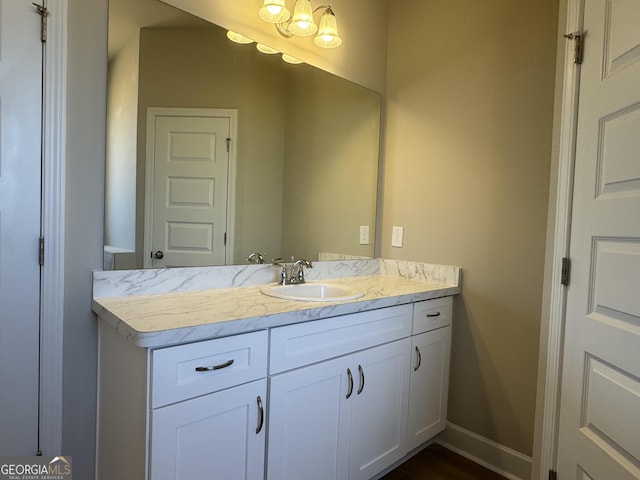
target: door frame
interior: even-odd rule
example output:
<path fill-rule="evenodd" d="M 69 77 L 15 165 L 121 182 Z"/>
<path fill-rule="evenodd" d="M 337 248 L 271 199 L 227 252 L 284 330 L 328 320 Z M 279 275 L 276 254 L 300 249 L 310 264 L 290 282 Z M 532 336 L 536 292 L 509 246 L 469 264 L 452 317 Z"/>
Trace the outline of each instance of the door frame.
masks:
<path fill-rule="evenodd" d="M 576 139 L 577 129 L 580 67 L 573 62 L 573 42 L 568 40 L 558 50 L 557 67 L 562 75 L 556 74 L 556 83 L 561 83 L 561 91 L 556 90 L 556 101 L 553 131 L 553 154 L 557 181 L 550 191 L 556 193 L 550 203 L 547 242 L 547 252 L 545 256 L 545 282 L 540 334 L 533 459 L 532 480 L 545 480 L 549 478 L 549 470 L 556 470 L 562 366 L 564 346 L 564 330 L 566 307 L 566 287 L 561 283 L 562 259 L 570 256 L 571 222 Z M 583 31 L 584 0 L 561 0 L 560 4 L 558 28 L 558 42 L 564 41 L 563 34 Z M 565 4 L 566 11 L 562 10 Z"/>
<path fill-rule="evenodd" d="M 66 144 L 67 66 L 67 30 L 68 0 L 44 1 L 44 5 L 48 10 L 47 40 L 44 44 L 45 58 L 43 113 L 43 138 L 42 142 L 43 162 L 42 186 L 43 190 L 42 234 L 45 239 L 44 252 L 45 261 L 41 271 L 41 292 L 40 307 L 41 311 L 40 400 L 40 450 L 45 455 L 60 455 L 62 447 L 63 320 L 64 316 L 64 257 Z"/>
<path fill-rule="evenodd" d="M 235 223 L 236 173 L 236 154 L 238 113 L 237 109 L 185 108 L 155 107 L 148 107 L 146 119 L 146 147 L 145 170 L 144 219 L 143 265 L 146 269 L 152 267 L 152 260 L 147 256 L 147 252 L 151 252 L 153 233 L 151 228 L 153 216 L 153 197 L 155 166 L 155 131 L 156 117 L 162 116 L 207 117 L 227 117 L 230 121 L 230 129 L 229 160 L 227 186 L 227 208 L 226 223 L 227 243 L 225 247 L 225 265 L 233 264 Z"/>

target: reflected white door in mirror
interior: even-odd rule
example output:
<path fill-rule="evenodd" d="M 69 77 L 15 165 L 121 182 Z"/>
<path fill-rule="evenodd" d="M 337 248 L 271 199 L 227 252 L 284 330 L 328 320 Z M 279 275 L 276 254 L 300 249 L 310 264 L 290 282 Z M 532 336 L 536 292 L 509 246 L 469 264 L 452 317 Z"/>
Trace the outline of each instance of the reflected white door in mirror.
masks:
<path fill-rule="evenodd" d="M 231 147 L 231 141 L 235 136 L 238 113 L 234 110 L 204 109 L 149 108 L 147 115 L 147 143 L 145 203 L 145 267 L 225 265 L 232 259 L 231 245 L 227 240 L 231 233 L 232 226 L 228 221 L 233 215 L 233 170 L 234 157 Z"/>

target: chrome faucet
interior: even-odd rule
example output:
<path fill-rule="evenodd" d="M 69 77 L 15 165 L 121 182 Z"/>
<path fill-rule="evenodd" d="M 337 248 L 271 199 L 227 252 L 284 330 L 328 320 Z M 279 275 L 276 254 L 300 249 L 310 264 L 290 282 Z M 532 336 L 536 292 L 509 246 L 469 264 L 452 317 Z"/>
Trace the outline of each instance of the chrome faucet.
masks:
<path fill-rule="evenodd" d="M 280 279 L 279 283 L 282 285 L 295 284 L 300 284 L 305 283 L 304 270 L 305 267 L 312 268 L 313 266 L 311 262 L 303 259 L 294 260 L 294 257 L 291 257 L 291 263 L 280 263 L 280 259 L 273 260 L 273 265 L 280 266 L 282 267 L 280 274 Z"/>
<path fill-rule="evenodd" d="M 312 263 L 304 259 L 299 259 L 293 264 L 291 268 L 291 272 L 290 283 L 299 283 L 297 284 L 305 283 L 304 271 L 304 267 L 311 268 L 313 267 Z"/>
<path fill-rule="evenodd" d="M 246 260 L 250 263 L 259 264 L 264 264 L 264 257 L 261 253 L 254 252 L 249 255 Z"/>

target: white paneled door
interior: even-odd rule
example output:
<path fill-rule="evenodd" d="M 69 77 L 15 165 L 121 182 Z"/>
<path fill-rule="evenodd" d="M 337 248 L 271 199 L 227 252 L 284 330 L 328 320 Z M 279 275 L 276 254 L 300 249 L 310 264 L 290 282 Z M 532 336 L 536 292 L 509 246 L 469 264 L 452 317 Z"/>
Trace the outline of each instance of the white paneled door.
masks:
<path fill-rule="evenodd" d="M 148 122 L 150 150 L 146 168 L 153 170 L 153 179 L 149 178 L 147 185 L 153 191 L 147 193 L 147 223 L 145 229 L 151 241 L 146 253 L 148 266 L 188 266 L 225 265 L 227 256 L 227 224 L 229 192 L 230 147 L 232 120 L 230 116 L 218 115 L 197 109 L 156 110 L 149 109 Z"/>
<path fill-rule="evenodd" d="M 640 479 L 640 2 L 636 0 L 585 0 L 584 5 L 584 59 L 581 69 L 571 240 L 572 273 L 567 293 L 567 301 L 558 458 L 558 479 Z"/>
<path fill-rule="evenodd" d="M 0 0 L 0 455 L 34 455 L 38 448 L 38 387 L 39 381 L 40 283 L 39 244 L 41 217 L 41 136 L 42 66 L 41 19 L 31 0 Z"/>

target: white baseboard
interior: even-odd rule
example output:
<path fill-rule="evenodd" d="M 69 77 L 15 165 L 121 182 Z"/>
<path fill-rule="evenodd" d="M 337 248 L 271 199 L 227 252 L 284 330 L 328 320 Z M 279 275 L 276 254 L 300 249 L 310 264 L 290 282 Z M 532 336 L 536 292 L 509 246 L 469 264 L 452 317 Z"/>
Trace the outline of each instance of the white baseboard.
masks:
<path fill-rule="evenodd" d="M 532 458 L 452 423 L 448 423 L 446 428 L 437 438 L 436 443 L 477 463 L 511 480 L 527 480 L 531 479 Z"/>

